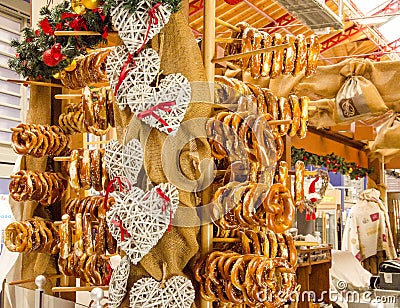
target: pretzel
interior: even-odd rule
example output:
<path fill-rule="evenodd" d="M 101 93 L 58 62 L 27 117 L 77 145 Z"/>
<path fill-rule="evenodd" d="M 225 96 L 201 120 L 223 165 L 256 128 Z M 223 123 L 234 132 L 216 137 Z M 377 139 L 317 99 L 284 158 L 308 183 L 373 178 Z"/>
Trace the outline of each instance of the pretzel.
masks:
<path fill-rule="evenodd" d="M 255 79 L 257 79 L 260 77 L 261 73 L 262 54 L 251 55 L 249 66 L 250 64 L 250 69 L 251 77 Z M 260 34 L 261 33 L 255 32 L 253 36 L 252 50 L 259 50 L 261 47 L 261 42 L 263 38 L 264 37 Z"/>
<path fill-rule="evenodd" d="M 280 161 L 279 164 L 279 178 L 278 182 L 285 186 L 286 188 L 290 189 L 289 174 L 289 167 L 287 162 L 285 161 Z"/>
<path fill-rule="evenodd" d="M 304 187 L 305 167 L 304 162 L 298 160 L 295 164 L 295 199 L 296 205 L 301 211 L 304 207 L 304 200 L 305 198 Z"/>
<path fill-rule="evenodd" d="M 60 258 L 63 259 L 67 259 L 70 253 L 71 248 L 72 244 L 72 239 L 71 228 L 69 222 L 70 222 L 70 218 L 68 214 L 64 214 L 62 217 L 62 222 L 60 226 Z"/>
<path fill-rule="evenodd" d="M 297 133 L 300 127 L 301 117 L 301 110 L 299 100 L 297 96 L 295 95 L 290 95 L 289 98 L 289 103 L 291 108 L 292 114 L 292 122 L 290 126 L 289 136 L 294 137 Z"/>
<path fill-rule="evenodd" d="M 273 131 L 274 138 L 276 147 L 276 161 L 279 161 L 281 158 L 284 152 L 284 142 L 281 135 L 276 131 Z"/>
<path fill-rule="evenodd" d="M 237 54 L 241 49 L 241 42 L 238 43 L 236 42 L 232 43 L 227 43 L 225 46 L 224 54 L 226 55 L 230 55 Z M 238 32 L 234 30 L 232 30 L 231 34 L 231 38 L 235 38 L 237 39 L 242 37 L 243 36 L 243 32 L 245 29 L 250 27 L 250 25 L 248 23 L 244 22 L 240 22 L 234 26 L 239 29 L 241 30 Z"/>
<path fill-rule="evenodd" d="M 279 119 L 282 120 L 292 120 L 292 114 L 290 105 L 287 99 L 283 97 L 280 97 L 278 101 Z M 281 136 L 286 135 L 290 128 L 290 124 L 282 124 L 278 126 L 280 134 L 283 135 Z"/>
<path fill-rule="evenodd" d="M 297 133 L 298 137 L 301 139 L 305 138 L 307 132 L 308 118 L 308 108 L 310 100 L 309 97 L 305 96 L 303 96 L 301 97 L 300 98 L 301 113 L 300 122 L 300 128 Z"/>
<path fill-rule="evenodd" d="M 78 169 L 78 165 L 79 151 L 75 149 L 76 150 L 72 150 L 70 158 L 69 167 L 69 181 L 71 188 L 75 190 L 79 190 L 80 188 L 79 175 Z"/>
<path fill-rule="evenodd" d="M 271 52 L 265 52 L 267 53 L 262 53 L 261 76 L 265 77 L 269 77 L 271 69 L 272 65 L 272 59 L 273 53 Z M 261 47 L 262 48 L 264 49 L 272 46 L 272 38 L 267 32 L 261 31 L 260 32 L 262 36 Z"/>
<path fill-rule="evenodd" d="M 295 38 L 294 36 L 290 34 L 286 34 L 284 38 L 284 44 L 289 44 L 289 45 L 285 50 L 284 59 L 284 63 L 283 74 L 288 75 L 288 74 L 292 74 L 295 66 L 296 57 Z"/>
<path fill-rule="evenodd" d="M 95 190 L 100 191 L 104 188 L 102 187 L 101 168 L 101 153 L 99 149 L 95 149 L 91 151 L 90 160 L 91 158 L 91 179 L 92 185 Z"/>
<path fill-rule="evenodd" d="M 241 53 L 243 53 L 248 52 L 253 50 L 253 45 L 252 43 L 254 38 L 254 34 L 258 32 L 258 30 L 254 28 L 249 27 L 249 28 L 244 29 L 242 38 L 242 42 Z M 241 58 L 242 71 L 248 70 L 251 57 L 252 56 L 246 56 Z"/>
<path fill-rule="evenodd" d="M 14 223 L 11 223 L 5 228 L 4 233 L 4 243 L 8 250 L 12 251 L 13 252 L 23 252 L 25 249 L 27 245 L 27 230 L 25 226 L 21 223 L 19 222 L 12 222 Z"/>
<path fill-rule="evenodd" d="M 74 249 L 74 253 L 77 257 L 81 257 L 84 252 L 84 247 L 83 242 L 84 244 L 83 235 L 82 215 L 81 213 L 77 213 L 75 216 L 75 236 Z"/>
<path fill-rule="evenodd" d="M 273 51 L 273 57 L 272 66 L 270 74 L 270 78 L 274 79 L 278 77 L 282 73 L 283 65 L 284 50 L 282 48 L 281 50 L 277 50 Z M 273 39 L 273 45 L 275 46 L 282 45 L 283 43 L 283 38 L 281 34 L 277 33 L 275 33 Z"/>
<path fill-rule="evenodd" d="M 300 73 L 305 67 L 307 63 L 307 46 L 306 41 L 304 35 L 300 34 L 296 36 L 295 46 L 296 44 L 296 56 L 295 67 L 293 72 L 293 76 L 296 76 L 300 74 Z"/>
<path fill-rule="evenodd" d="M 113 106 L 114 97 L 112 91 L 108 91 L 107 95 L 108 95 L 106 103 L 107 107 L 107 121 L 111 127 L 115 127 L 115 120 Z"/>
<path fill-rule="evenodd" d="M 283 233 L 283 236 L 285 240 L 288 250 L 288 259 L 291 265 L 295 268 L 297 268 L 298 262 L 298 257 L 297 250 L 294 243 L 293 236 L 289 233 Z"/>
<path fill-rule="evenodd" d="M 268 114 L 269 113 L 275 121 L 279 119 L 279 108 L 277 99 L 269 89 L 262 89 L 264 90 L 264 94 L 266 98 Z"/>
<path fill-rule="evenodd" d="M 90 189 L 91 185 L 91 167 L 90 150 L 86 149 L 82 149 L 78 151 L 83 154 L 78 158 L 80 158 L 78 163 L 79 175 L 80 182 L 82 189 L 86 189 L 84 190 Z"/>
<path fill-rule="evenodd" d="M 318 60 L 320 52 L 321 46 L 319 43 L 318 36 L 314 35 L 313 34 L 310 38 L 310 45 L 308 49 L 307 58 L 307 62 L 305 74 L 306 77 L 310 76 L 316 72 Z"/>

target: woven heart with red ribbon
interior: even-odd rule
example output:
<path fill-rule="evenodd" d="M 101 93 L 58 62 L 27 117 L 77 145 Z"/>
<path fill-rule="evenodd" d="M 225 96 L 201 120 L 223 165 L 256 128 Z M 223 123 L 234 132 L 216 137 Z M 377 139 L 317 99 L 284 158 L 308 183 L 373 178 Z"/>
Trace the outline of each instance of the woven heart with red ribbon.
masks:
<path fill-rule="evenodd" d="M 153 4 L 149 1 L 143 1 L 139 3 L 134 13 L 130 13 L 128 9 L 124 7 L 124 1 L 117 1 L 117 6 L 111 11 L 112 21 L 113 24 L 117 30 L 119 36 L 127 47 L 130 53 L 138 53 L 145 45 L 148 41 L 161 31 L 162 28 L 168 23 L 171 13 L 166 7 L 160 3 Z"/>
<path fill-rule="evenodd" d="M 163 183 L 146 192 L 134 186 L 128 193 L 113 192 L 115 203 L 107 212 L 106 217 L 110 232 L 117 241 L 118 245 L 127 255 L 133 264 L 137 264 L 157 243 L 160 239 L 172 226 L 172 221 L 179 203 L 179 193 L 174 185 L 167 183 Z"/>

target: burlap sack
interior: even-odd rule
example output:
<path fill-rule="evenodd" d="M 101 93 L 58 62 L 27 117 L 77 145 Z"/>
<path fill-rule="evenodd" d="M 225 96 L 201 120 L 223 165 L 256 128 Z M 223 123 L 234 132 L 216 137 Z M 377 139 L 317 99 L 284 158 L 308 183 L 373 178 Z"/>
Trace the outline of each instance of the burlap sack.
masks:
<path fill-rule="evenodd" d="M 398 114 L 394 113 L 390 117 L 386 123 L 380 129 L 371 147 L 371 151 L 375 151 L 383 149 L 400 149 L 400 119 Z"/>
<path fill-rule="evenodd" d="M 361 76 L 350 76 L 343 85 L 336 96 L 336 103 L 334 111 L 335 119 L 337 123 L 356 120 L 368 116 L 375 116 L 385 112 L 388 110 L 375 86 L 372 83 L 372 82 Z"/>
<path fill-rule="evenodd" d="M 400 111 L 400 89 L 398 85 L 400 78 L 400 61 L 391 61 L 373 62 L 368 59 L 348 59 L 337 64 L 318 67 L 316 74 L 312 76 L 302 78 L 297 85 L 294 86 L 293 91 L 298 95 L 308 95 L 312 100 L 327 99 L 335 98 L 337 93 L 344 83 L 348 76 L 362 76 L 371 82 L 376 88 L 383 100 L 386 106 L 391 109 L 396 111 Z"/>
<path fill-rule="evenodd" d="M 159 54 L 161 58 L 161 69 L 164 75 L 181 72 L 192 84 L 192 99 L 185 116 L 183 122 L 175 137 L 169 137 L 164 133 L 150 127 L 128 113 L 116 110 L 116 120 L 118 137 L 121 141 L 126 142 L 133 138 L 139 139 L 144 149 L 144 166 L 150 181 L 154 184 L 168 181 L 176 185 L 179 190 L 180 207 L 187 209 L 180 214 L 178 210 L 173 221 L 184 221 L 192 227 L 172 227 L 171 232 L 166 232 L 155 247 L 141 260 L 138 266 L 132 266 L 128 285 L 129 289 L 138 278 L 149 275 L 160 280 L 162 276 L 162 263 L 167 262 L 167 277 L 191 273 L 184 269 L 200 248 L 197 239 L 199 228 L 199 219 L 194 208 L 201 203 L 199 199 L 193 192 L 181 188 L 185 186 L 185 181 L 191 183 L 200 177 L 199 165 L 200 161 L 206 158 L 211 158 L 210 150 L 207 140 L 201 137 L 192 142 L 188 142 L 191 137 L 205 136 L 203 119 L 210 117 L 211 111 L 210 98 L 207 89 L 206 79 L 200 51 L 182 11 L 171 15 L 170 21 L 159 35 L 153 39 L 152 46 Z M 126 297 L 122 307 L 129 307 L 129 302 Z"/>

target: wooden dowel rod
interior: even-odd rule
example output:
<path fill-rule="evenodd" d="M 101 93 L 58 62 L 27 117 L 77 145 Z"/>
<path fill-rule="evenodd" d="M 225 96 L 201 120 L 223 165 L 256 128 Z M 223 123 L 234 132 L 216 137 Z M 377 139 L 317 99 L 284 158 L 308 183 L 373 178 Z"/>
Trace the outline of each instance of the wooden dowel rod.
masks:
<path fill-rule="evenodd" d="M 14 79 L 4 78 L 6 79 L 1 79 L 8 82 L 23 84 L 36 85 L 40 86 L 55 87 L 62 88 L 63 86 L 59 84 L 50 83 L 46 82 L 31 81 L 23 80 Z"/>
<path fill-rule="evenodd" d="M 213 238 L 213 242 L 218 243 L 218 242 L 229 243 L 240 242 L 240 239 L 238 238 Z"/>
<path fill-rule="evenodd" d="M 52 290 L 53 293 L 64 293 L 71 292 L 86 291 L 90 291 L 97 287 L 103 289 L 103 290 L 107 290 L 110 288 L 107 286 L 87 286 L 83 287 L 53 287 Z"/>
<path fill-rule="evenodd" d="M 63 157 L 54 157 L 53 160 L 56 161 L 62 161 L 60 162 L 64 161 L 68 162 L 71 161 L 71 157 L 67 156 Z"/>
<path fill-rule="evenodd" d="M 10 174 L 10 178 L 16 179 L 21 178 L 19 177 L 21 176 L 17 175 L 12 174 L 11 176 Z"/>
<path fill-rule="evenodd" d="M 268 121 L 269 125 L 274 125 L 287 124 L 291 124 L 292 122 L 292 120 L 272 120 Z"/>
<path fill-rule="evenodd" d="M 85 143 L 88 145 L 93 144 L 108 144 L 106 143 L 110 142 L 110 140 L 102 140 L 98 141 L 93 141 Z"/>
<path fill-rule="evenodd" d="M 243 53 L 235 54 L 236 55 L 231 55 L 219 58 L 216 58 L 212 59 L 212 63 L 222 62 L 232 60 L 239 59 L 248 56 L 256 55 L 257 54 L 270 52 L 287 48 L 290 45 L 287 43 L 285 44 L 279 45 L 266 48 Z"/>
<path fill-rule="evenodd" d="M 294 241 L 295 246 L 318 246 L 319 244 L 318 242 L 314 242 L 298 241 Z"/>
<path fill-rule="evenodd" d="M 68 99 L 77 99 L 82 98 L 82 94 L 78 94 L 78 93 L 76 94 L 57 94 L 53 97 L 56 99 L 61 99 L 59 100 Z"/>
<path fill-rule="evenodd" d="M 15 132 L 23 132 L 24 130 L 24 129 L 20 127 L 18 128 L 10 128 L 10 131 Z"/>
<path fill-rule="evenodd" d="M 76 36 L 74 35 L 81 36 L 96 35 L 101 35 L 101 33 L 93 31 L 54 31 L 54 35 L 57 36 Z"/>
<path fill-rule="evenodd" d="M 35 280 L 35 278 L 31 278 L 29 279 L 19 280 L 10 282 L 9 285 L 15 285 L 27 283 L 34 282 Z M 64 275 L 54 275 L 46 277 L 46 279 L 53 279 L 60 278 Z"/>
<path fill-rule="evenodd" d="M 214 106 L 217 108 L 222 108 L 233 109 L 237 109 L 238 105 L 239 104 L 215 104 Z M 317 106 L 308 106 L 308 110 L 310 111 L 314 111 L 317 110 Z"/>
<path fill-rule="evenodd" d="M 226 43 L 241 42 L 242 40 L 243 39 L 231 38 L 224 38 L 220 37 L 222 38 L 216 38 L 215 41 L 217 43 Z"/>
<path fill-rule="evenodd" d="M 313 176 L 317 175 L 317 171 L 307 171 L 307 170 L 303 173 L 306 175 Z M 295 171 L 291 170 L 288 172 L 290 175 L 294 175 L 295 173 Z"/>
<path fill-rule="evenodd" d="M 215 22 L 218 24 L 226 27 L 237 32 L 241 32 L 241 29 L 233 25 L 218 18 L 215 18 Z"/>
<path fill-rule="evenodd" d="M 317 110 L 317 106 L 308 106 L 308 111 L 316 111 Z"/>

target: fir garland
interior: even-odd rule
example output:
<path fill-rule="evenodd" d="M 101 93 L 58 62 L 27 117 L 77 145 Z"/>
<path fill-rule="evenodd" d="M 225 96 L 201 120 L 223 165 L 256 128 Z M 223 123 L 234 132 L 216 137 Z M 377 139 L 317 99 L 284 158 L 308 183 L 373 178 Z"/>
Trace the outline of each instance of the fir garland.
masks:
<path fill-rule="evenodd" d="M 95 47 L 101 42 L 106 42 L 108 31 L 111 27 L 110 18 L 102 13 L 101 9 L 88 10 L 82 15 L 78 15 L 72 10 L 70 1 L 67 0 L 62 3 L 57 5 L 52 8 L 44 7 L 40 10 L 41 17 L 38 23 L 38 29 L 24 28 L 22 31 L 22 37 L 21 41 L 15 40 L 11 41 L 10 46 L 16 48 L 16 55 L 8 61 L 9 67 L 22 76 L 38 80 L 49 79 L 55 74 L 61 71 L 69 65 L 75 57 L 85 53 L 87 48 Z M 47 65 L 43 60 L 43 55 L 45 51 L 50 49 L 56 44 L 61 44 L 61 49 L 62 59 L 57 65 L 51 66 Z M 91 36 L 55 36 L 53 32 L 58 30 L 67 31 L 77 31 L 84 30 L 100 32 L 103 35 Z"/>
<path fill-rule="evenodd" d="M 292 165 L 294 165 L 298 160 L 303 161 L 306 165 L 310 165 L 326 167 L 328 171 L 336 173 L 340 173 L 344 175 L 349 175 L 351 179 L 359 179 L 366 176 L 374 171 L 374 169 L 363 168 L 358 164 L 354 162 L 346 162 L 344 158 L 336 155 L 333 153 L 327 155 L 321 156 L 313 153 L 307 152 L 304 148 L 298 149 L 292 146 L 291 153 Z"/>
<path fill-rule="evenodd" d="M 123 6 L 121 7 L 128 9 L 130 13 L 134 14 L 140 2 L 144 1 L 142 0 L 105 0 L 103 9 L 105 14 L 109 14 L 111 10 L 122 2 Z M 149 1 L 152 6 L 157 5 L 155 4 L 160 3 L 165 6 L 173 13 L 174 13 L 180 10 L 181 6 L 181 0 L 146 0 Z"/>

